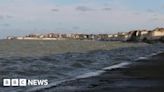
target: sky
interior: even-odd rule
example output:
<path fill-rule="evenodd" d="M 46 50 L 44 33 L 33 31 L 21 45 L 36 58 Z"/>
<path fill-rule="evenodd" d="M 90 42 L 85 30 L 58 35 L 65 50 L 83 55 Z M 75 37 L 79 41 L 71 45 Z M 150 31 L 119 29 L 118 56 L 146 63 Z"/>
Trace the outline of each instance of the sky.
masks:
<path fill-rule="evenodd" d="M 120 32 L 125 32 L 137 29 L 153 29 L 157 27 L 164 27 L 164 0 L 0 0 L 0 38 L 4 38 L 7 36 L 20 36 L 29 34 L 34 33 L 38 34 L 51 33 L 51 32 L 56 33 L 93 33 L 97 34 L 102 33 L 106 33 L 110 34 Z"/>

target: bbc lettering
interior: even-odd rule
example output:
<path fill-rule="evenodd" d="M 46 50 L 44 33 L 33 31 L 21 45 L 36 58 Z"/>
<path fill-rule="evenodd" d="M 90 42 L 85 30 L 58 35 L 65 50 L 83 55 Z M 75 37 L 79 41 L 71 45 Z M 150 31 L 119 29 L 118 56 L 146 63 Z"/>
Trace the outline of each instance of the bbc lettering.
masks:
<path fill-rule="evenodd" d="M 26 86 L 27 82 L 27 80 L 25 79 L 3 79 L 3 86 L 16 86 L 14 87 L 19 86 Z"/>
<path fill-rule="evenodd" d="M 43 80 L 33 79 L 34 80 L 20 79 L 3 79 L 3 86 L 9 87 L 10 86 L 16 87 L 19 86 L 37 86 L 48 85 L 48 80 L 47 79 Z"/>

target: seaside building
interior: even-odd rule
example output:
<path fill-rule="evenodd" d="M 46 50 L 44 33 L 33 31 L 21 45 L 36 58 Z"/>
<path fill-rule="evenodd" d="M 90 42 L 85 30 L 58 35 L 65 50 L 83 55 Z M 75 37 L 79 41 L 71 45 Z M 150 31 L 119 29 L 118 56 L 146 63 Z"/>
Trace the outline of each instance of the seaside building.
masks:
<path fill-rule="evenodd" d="M 60 34 L 60 37 L 58 38 L 67 38 L 67 34 Z"/>
<path fill-rule="evenodd" d="M 156 40 L 159 39 L 164 36 L 164 28 L 157 28 L 151 31 L 149 31 L 148 35 L 148 39 L 152 40 Z"/>
<path fill-rule="evenodd" d="M 97 36 L 98 38 L 96 39 L 100 40 L 105 41 L 109 40 L 108 34 L 98 34 Z"/>
<path fill-rule="evenodd" d="M 39 34 L 39 38 L 44 38 L 44 35 L 42 33 L 40 36 Z"/>
<path fill-rule="evenodd" d="M 23 38 L 25 37 L 16 37 L 16 39 L 21 40 L 25 39 Z"/>
<path fill-rule="evenodd" d="M 112 34 L 108 34 L 108 38 L 112 38 L 114 36 Z"/>
<path fill-rule="evenodd" d="M 147 35 L 148 33 L 148 31 L 146 30 L 141 30 L 140 33 L 142 35 Z"/>
<path fill-rule="evenodd" d="M 76 39 L 80 39 L 80 34 L 73 34 L 73 38 Z"/>
<path fill-rule="evenodd" d="M 90 34 L 89 37 L 89 39 L 94 40 L 98 39 L 96 38 L 98 37 L 94 34 Z"/>
<path fill-rule="evenodd" d="M 122 33 L 118 33 L 117 40 L 120 41 L 126 41 L 128 39 L 129 35 L 129 34 L 125 32 L 120 32 Z"/>
<path fill-rule="evenodd" d="M 12 40 L 14 38 L 10 36 L 9 36 L 5 39 Z"/>
<path fill-rule="evenodd" d="M 66 34 L 67 39 L 68 38 L 72 38 L 72 34 Z"/>
<path fill-rule="evenodd" d="M 157 40 L 164 36 L 164 28 L 157 28 L 153 30 L 138 30 L 137 33 L 140 33 L 138 34 L 140 35 L 136 34 L 137 38 L 138 36 L 140 41 L 147 40 Z"/>
<path fill-rule="evenodd" d="M 139 36 L 138 34 L 139 38 L 139 41 L 144 41 L 142 40 L 147 39 L 149 32 L 148 30 L 139 30 L 138 32 Z"/>
<path fill-rule="evenodd" d="M 19 40 L 92 40 L 109 41 L 135 41 L 152 40 L 157 40 L 162 38 L 163 37 L 164 39 L 164 28 L 157 28 L 153 30 L 135 30 L 127 32 L 120 32 L 116 34 L 60 34 L 56 33 L 42 34 L 39 35 L 35 34 L 31 34 L 24 36 L 20 37 L 22 36 L 14 37 L 8 36 L 7 39 L 10 40 L 16 39 Z"/>

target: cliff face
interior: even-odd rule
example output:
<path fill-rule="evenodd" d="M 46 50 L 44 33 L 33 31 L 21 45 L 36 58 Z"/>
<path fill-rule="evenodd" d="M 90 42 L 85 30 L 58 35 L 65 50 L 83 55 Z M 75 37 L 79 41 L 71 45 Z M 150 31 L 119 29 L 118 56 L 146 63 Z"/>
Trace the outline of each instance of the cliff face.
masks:
<path fill-rule="evenodd" d="M 160 40 L 163 36 L 164 38 L 164 28 L 156 28 L 156 29 L 148 31 L 146 30 L 137 30 L 129 32 L 129 39 L 128 37 L 127 41 L 141 41 L 150 40 L 151 41 L 156 40 Z"/>
<path fill-rule="evenodd" d="M 138 37 L 139 38 L 138 32 L 140 31 L 134 30 L 136 31 L 129 32 L 129 39 L 128 37 L 127 41 L 136 41 L 134 42 L 139 41 Z"/>
<path fill-rule="evenodd" d="M 160 39 L 163 35 L 164 37 L 164 28 L 156 28 L 156 29 L 150 32 L 150 39 Z"/>

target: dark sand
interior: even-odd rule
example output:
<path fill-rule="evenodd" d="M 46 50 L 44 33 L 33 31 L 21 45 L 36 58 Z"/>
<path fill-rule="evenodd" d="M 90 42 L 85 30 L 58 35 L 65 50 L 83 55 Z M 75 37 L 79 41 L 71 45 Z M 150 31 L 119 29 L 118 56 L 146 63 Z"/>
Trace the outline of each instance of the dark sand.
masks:
<path fill-rule="evenodd" d="M 157 55 L 156 55 L 148 59 L 144 59 L 138 60 L 132 64 L 118 69 L 109 70 L 106 72 L 98 76 L 94 77 L 87 78 L 74 80 L 72 81 L 62 83 L 59 85 L 47 89 L 41 90 L 44 92 L 164 92 L 164 53 L 162 53 Z"/>

